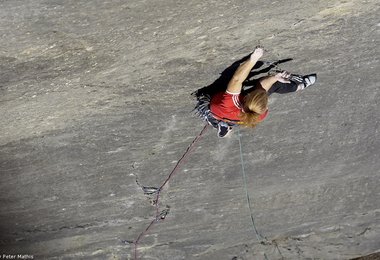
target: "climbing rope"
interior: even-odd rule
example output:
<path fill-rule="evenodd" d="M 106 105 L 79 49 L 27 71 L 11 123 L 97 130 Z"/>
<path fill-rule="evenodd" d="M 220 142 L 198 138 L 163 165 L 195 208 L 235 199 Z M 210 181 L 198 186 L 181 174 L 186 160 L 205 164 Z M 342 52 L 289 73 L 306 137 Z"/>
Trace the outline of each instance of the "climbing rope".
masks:
<path fill-rule="evenodd" d="M 238 138 L 240 151 L 240 155 L 242 171 L 244 186 L 246 197 L 248 207 L 250 212 L 250 216 L 253 230 L 259 243 L 264 245 L 269 244 L 270 244 L 269 241 L 258 232 L 254 219 L 253 208 L 251 205 L 251 203 L 247 185 L 247 179 L 245 171 L 243 156 L 242 146 L 240 129 L 241 128 L 237 127 L 238 131 Z M 266 260 L 268 260 L 268 258 L 266 254 L 264 252 L 264 256 Z"/>
<path fill-rule="evenodd" d="M 164 220 L 169 212 L 169 208 L 164 209 L 160 213 L 160 207 L 159 202 L 161 193 L 164 187 L 175 174 L 183 163 L 189 155 L 194 149 L 195 145 L 205 133 L 209 125 L 207 123 L 198 135 L 194 139 L 188 147 L 173 169 L 159 188 L 148 187 L 146 193 L 150 195 L 155 194 L 155 199 L 152 201 L 155 206 L 155 215 L 153 219 L 147 226 L 139 235 L 135 241 L 133 242 L 134 246 L 134 259 L 137 260 L 138 258 L 138 249 L 139 243 L 147 233 L 153 225 L 161 220 Z M 245 171 L 241 138 L 240 128 L 237 126 L 240 153 L 240 157 L 242 170 L 243 180 L 246 198 L 247 204 L 250 212 L 250 216 L 253 230 L 256 237 L 260 244 L 265 245 L 272 244 L 266 238 L 261 235 L 257 229 L 254 218 L 253 209 L 248 190 L 247 179 Z M 268 259 L 265 253 L 264 254 L 265 259 Z M 278 247 L 277 248 L 280 254 L 281 253 Z"/>
<path fill-rule="evenodd" d="M 260 244 L 265 245 L 274 245 L 281 256 L 281 259 L 283 259 L 283 256 L 277 244 L 278 243 L 268 241 L 268 239 L 260 234 L 257 229 L 254 218 L 253 207 L 250 198 L 248 190 L 247 179 L 245 171 L 242 146 L 240 129 L 241 128 L 237 127 L 238 131 L 238 137 L 240 152 L 240 157 L 242 170 L 243 180 L 246 198 L 247 204 L 249 209 L 252 226 L 252 228 L 256 237 Z M 268 260 L 268 256 L 264 253 L 264 259 Z"/>
<path fill-rule="evenodd" d="M 254 219 L 252 206 L 251 205 L 250 198 L 247 185 L 247 181 L 244 164 L 242 146 L 240 129 L 241 128 L 237 127 L 238 131 L 238 137 L 240 152 L 240 156 L 242 171 L 244 187 L 246 195 L 246 198 L 248 206 L 250 212 L 250 216 L 252 224 L 252 227 L 257 239 L 260 243 L 262 243 L 264 239 L 263 238 L 259 232 L 257 230 Z"/>
<path fill-rule="evenodd" d="M 180 165 L 184 162 L 187 157 L 193 150 L 195 145 L 200 139 L 206 131 L 208 126 L 210 125 L 206 124 L 201 131 L 187 148 L 185 152 L 179 160 L 173 169 L 162 184 L 158 189 L 150 193 L 151 194 L 156 194 L 155 198 L 153 202 L 155 206 L 156 210 L 156 213 L 154 218 L 150 223 L 145 229 L 146 230 L 142 231 L 135 241 L 133 242 L 134 246 L 134 259 L 137 260 L 137 255 L 138 247 L 139 243 L 152 226 L 157 222 L 161 220 L 164 220 L 168 213 L 169 213 L 169 209 L 168 208 L 160 212 L 159 204 L 160 194 L 164 187 L 175 174 L 179 168 Z"/>

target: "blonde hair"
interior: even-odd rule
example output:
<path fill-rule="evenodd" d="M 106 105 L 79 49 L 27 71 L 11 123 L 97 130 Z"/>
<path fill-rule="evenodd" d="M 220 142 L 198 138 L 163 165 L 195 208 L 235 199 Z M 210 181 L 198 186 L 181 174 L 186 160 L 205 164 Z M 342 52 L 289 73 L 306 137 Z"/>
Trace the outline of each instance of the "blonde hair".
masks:
<path fill-rule="evenodd" d="M 243 104 L 242 106 L 243 110 L 240 114 L 241 124 L 248 127 L 255 127 L 260 121 L 260 115 L 266 112 L 268 103 L 268 95 L 266 91 L 262 88 L 257 88 L 251 92 L 244 97 Z"/>

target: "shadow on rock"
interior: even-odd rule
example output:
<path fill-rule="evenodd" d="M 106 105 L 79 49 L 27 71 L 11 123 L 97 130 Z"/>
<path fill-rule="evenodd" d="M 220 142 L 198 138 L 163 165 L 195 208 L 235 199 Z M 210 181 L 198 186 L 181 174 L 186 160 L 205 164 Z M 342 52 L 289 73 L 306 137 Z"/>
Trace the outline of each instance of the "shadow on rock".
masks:
<path fill-rule="evenodd" d="M 219 78 L 215 80 L 212 84 L 201 88 L 195 91 L 191 94 L 197 98 L 206 95 L 212 96 L 217 93 L 223 91 L 227 89 L 228 82 L 230 81 L 240 64 L 245 61 L 250 57 L 251 53 L 247 55 L 233 63 L 222 72 Z M 248 92 L 253 88 L 250 88 L 256 85 L 257 79 L 251 79 L 251 78 L 264 73 L 267 73 L 272 70 L 278 71 L 282 70 L 277 66 L 280 64 L 293 60 L 292 58 L 288 58 L 272 62 L 266 61 L 258 61 L 253 68 L 246 80 L 243 84 L 243 92 Z"/>

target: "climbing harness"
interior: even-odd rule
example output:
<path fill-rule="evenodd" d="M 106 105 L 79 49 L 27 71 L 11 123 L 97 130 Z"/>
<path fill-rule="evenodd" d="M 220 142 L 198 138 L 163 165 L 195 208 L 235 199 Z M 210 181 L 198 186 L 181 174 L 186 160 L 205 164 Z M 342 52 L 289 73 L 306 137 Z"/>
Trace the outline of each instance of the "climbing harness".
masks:
<path fill-rule="evenodd" d="M 197 103 L 194 109 L 193 108 L 193 113 L 198 117 L 212 126 L 217 129 L 220 122 L 222 122 L 226 123 L 230 127 L 238 125 L 243 124 L 242 122 L 236 120 L 232 120 L 225 118 L 220 118 L 213 114 L 210 109 L 210 103 L 211 99 L 210 95 L 206 94 L 203 94 L 198 97 L 197 98 Z"/>

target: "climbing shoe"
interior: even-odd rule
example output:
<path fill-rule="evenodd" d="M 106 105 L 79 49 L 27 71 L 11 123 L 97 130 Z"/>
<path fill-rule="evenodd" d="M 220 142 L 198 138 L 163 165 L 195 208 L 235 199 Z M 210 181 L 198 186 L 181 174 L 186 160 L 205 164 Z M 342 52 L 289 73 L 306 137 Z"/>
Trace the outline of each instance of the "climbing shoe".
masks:
<path fill-rule="evenodd" d="M 314 84 L 315 83 L 317 79 L 317 75 L 315 74 L 309 74 L 311 75 L 307 75 L 303 77 L 304 85 L 305 83 L 305 88 L 310 86 Z"/>
<path fill-rule="evenodd" d="M 229 134 L 232 130 L 232 127 L 228 125 L 228 124 L 224 122 L 220 122 L 218 125 L 218 136 L 219 138 L 223 138 L 229 135 Z"/>
<path fill-rule="evenodd" d="M 297 91 L 308 87 L 312 85 L 316 82 L 317 78 L 317 75 L 315 74 L 311 74 L 303 76 L 294 74 L 292 74 L 288 79 L 298 84 L 298 86 Z"/>

